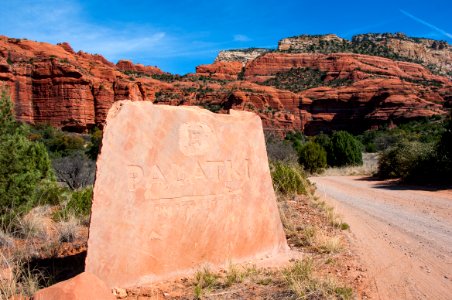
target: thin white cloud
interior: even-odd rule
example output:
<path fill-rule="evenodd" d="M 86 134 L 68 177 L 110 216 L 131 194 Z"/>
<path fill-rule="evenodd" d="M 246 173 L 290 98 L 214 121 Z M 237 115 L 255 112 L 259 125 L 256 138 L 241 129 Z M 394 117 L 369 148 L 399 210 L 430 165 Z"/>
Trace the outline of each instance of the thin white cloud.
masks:
<path fill-rule="evenodd" d="M 120 59 L 138 57 L 151 64 L 156 64 L 163 59 L 182 57 L 199 57 L 204 56 L 208 53 L 216 53 L 219 49 L 219 43 L 205 42 L 198 40 L 204 38 L 208 33 L 175 34 L 153 27 L 152 24 L 116 23 L 105 25 L 90 19 L 85 15 L 84 8 L 75 0 L 64 0 L 60 1 L 54 0 L 33 1 L 29 0 L 6 1 L 0 11 L 0 33 L 12 37 L 55 43 L 62 42 L 69 42 L 76 51 L 80 50 L 90 53 L 97 53 L 101 54 L 111 61 L 116 61 Z"/>
<path fill-rule="evenodd" d="M 244 42 L 251 41 L 251 40 L 248 36 L 241 34 L 237 34 L 233 36 L 233 40 L 237 42 Z"/>
<path fill-rule="evenodd" d="M 140 26 L 132 24 L 118 24 L 121 26 L 108 27 L 89 22 L 84 18 L 82 9 L 76 2 L 67 0 L 58 2 L 47 0 L 41 2 L 25 1 L 10 1 L 7 5 L 7 9 L 0 10 L 0 27 L 4 33 L 12 37 L 25 38 L 53 43 L 66 41 L 70 43 L 75 50 L 81 50 L 92 53 L 101 53 L 111 60 L 115 60 L 135 51 L 148 51 L 152 52 L 171 47 L 170 42 L 165 32 L 157 30 L 148 26 Z"/>
<path fill-rule="evenodd" d="M 417 22 L 422 24 L 432 29 L 449 38 L 452 38 L 452 34 L 447 32 L 446 31 L 431 24 L 426 21 L 419 18 L 401 9 L 400 8 L 400 12 Z"/>

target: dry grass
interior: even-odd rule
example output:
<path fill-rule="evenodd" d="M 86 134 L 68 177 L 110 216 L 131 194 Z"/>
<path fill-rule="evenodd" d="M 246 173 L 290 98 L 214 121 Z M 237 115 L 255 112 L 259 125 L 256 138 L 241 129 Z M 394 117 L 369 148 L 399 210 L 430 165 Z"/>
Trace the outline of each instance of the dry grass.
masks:
<path fill-rule="evenodd" d="M 281 221 L 286 232 L 287 233 L 292 233 L 296 231 L 296 223 L 295 221 L 298 215 L 297 211 L 294 210 L 290 204 L 289 206 L 289 201 L 294 201 L 293 197 L 281 195 L 278 195 L 278 205 Z"/>
<path fill-rule="evenodd" d="M 58 225 L 58 241 L 61 242 L 72 242 L 77 239 L 79 230 L 80 222 L 80 221 L 76 216 L 72 214 L 65 220 L 61 221 Z"/>
<path fill-rule="evenodd" d="M 353 293 L 352 289 L 347 287 L 338 285 L 335 280 L 328 278 L 319 278 L 314 275 L 314 270 L 315 268 L 313 259 L 306 259 L 297 261 L 292 265 L 283 270 L 282 272 L 286 281 L 293 292 L 297 295 L 298 299 L 353 299 Z"/>
<path fill-rule="evenodd" d="M 43 276 L 40 272 L 24 267 L 25 263 L 20 258 L 14 257 L 8 257 L 0 253 L 1 264 L 0 265 L 0 299 L 8 299 L 15 295 L 32 296 L 40 287 L 39 283 L 44 280 Z"/>
<path fill-rule="evenodd" d="M 325 254 L 338 253 L 343 249 L 340 237 L 334 229 L 341 229 L 348 228 L 348 224 L 344 223 L 340 217 L 335 213 L 334 209 L 326 204 L 326 202 L 317 199 L 311 198 L 311 205 L 316 208 L 323 217 L 328 225 L 332 227 L 332 230 L 328 231 L 321 227 L 315 224 L 305 224 L 299 225 L 300 213 L 291 206 L 287 199 L 283 200 L 280 198 L 279 204 L 280 214 L 286 234 L 295 247 L 303 247 L 312 251 Z"/>
<path fill-rule="evenodd" d="M 228 268 L 219 272 L 214 273 L 210 269 L 206 267 L 197 272 L 194 277 L 193 284 L 194 299 L 223 299 L 228 294 L 234 293 L 235 289 L 232 287 L 243 286 L 248 286 L 252 285 L 265 286 L 269 285 L 275 281 L 282 282 L 281 272 L 275 269 L 273 270 L 261 268 L 257 268 L 255 264 L 239 265 L 229 264 Z"/>
<path fill-rule="evenodd" d="M 363 153 L 363 165 L 359 166 L 340 167 L 328 168 L 320 175 L 322 176 L 371 176 L 377 173 L 378 169 L 378 153 Z"/>
<path fill-rule="evenodd" d="M 302 237 L 304 242 L 304 246 L 313 246 L 316 244 L 318 232 L 319 228 L 313 225 L 308 225 L 302 229 Z"/>
<path fill-rule="evenodd" d="M 326 234 L 322 233 L 316 236 L 315 245 L 317 250 L 321 253 L 331 254 L 338 253 L 343 249 L 341 238 L 338 236 L 330 236 Z"/>
<path fill-rule="evenodd" d="M 33 259 L 56 257 L 62 242 L 73 242 L 79 237 L 78 234 L 80 230 L 80 220 L 74 215 L 70 215 L 66 218 L 58 222 L 54 221 L 55 207 L 45 206 L 40 206 L 34 208 L 24 216 L 18 216 L 6 227 L 6 231 L 0 230 L 0 299 L 8 299 L 13 295 L 19 294 L 25 296 L 30 296 L 41 287 L 40 284 L 50 282 L 50 278 L 45 278 L 45 274 L 37 270 L 30 270 L 28 264 Z"/>
<path fill-rule="evenodd" d="M 3 248 L 10 248 L 14 246 L 14 241 L 13 237 L 9 234 L 5 232 L 1 229 L 0 230 L 0 249 Z"/>
<path fill-rule="evenodd" d="M 20 218 L 16 218 L 16 233 L 20 235 L 23 239 L 30 239 L 34 238 L 44 240 L 48 240 L 53 238 L 56 231 L 54 222 L 51 217 L 53 211 L 50 206 L 40 206 L 34 208 L 28 213 L 24 216 Z"/>
<path fill-rule="evenodd" d="M 326 219 L 329 225 L 342 230 L 348 230 L 350 227 L 347 223 L 343 222 L 343 220 L 341 216 L 335 212 L 334 208 L 326 203 L 325 201 L 316 196 L 310 197 L 311 201 L 311 205 L 320 211 Z"/>

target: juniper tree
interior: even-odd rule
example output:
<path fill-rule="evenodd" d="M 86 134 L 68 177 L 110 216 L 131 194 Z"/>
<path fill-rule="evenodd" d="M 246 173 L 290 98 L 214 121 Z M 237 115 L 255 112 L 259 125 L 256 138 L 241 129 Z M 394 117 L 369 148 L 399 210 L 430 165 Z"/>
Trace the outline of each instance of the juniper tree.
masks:
<path fill-rule="evenodd" d="M 6 90 L 2 90 L 0 100 L 0 215 L 1 221 L 5 221 L 13 215 L 22 213 L 33 206 L 39 201 L 37 192 L 40 185 L 47 180 L 53 180 L 53 175 L 50 160 L 47 152 L 43 144 L 30 141 L 27 137 L 27 127 L 17 122 L 13 112 L 13 105 Z"/>

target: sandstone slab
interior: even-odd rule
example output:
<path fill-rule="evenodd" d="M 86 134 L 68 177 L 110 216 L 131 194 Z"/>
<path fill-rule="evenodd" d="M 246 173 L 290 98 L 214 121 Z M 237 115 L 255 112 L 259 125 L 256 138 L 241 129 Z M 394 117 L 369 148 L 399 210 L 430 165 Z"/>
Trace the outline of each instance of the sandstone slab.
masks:
<path fill-rule="evenodd" d="M 33 300 L 88 300 L 86 299 L 112 300 L 116 299 L 111 292 L 107 285 L 93 274 L 85 272 L 77 276 L 44 289 L 42 289 L 33 295 Z"/>
<path fill-rule="evenodd" d="M 101 155 L 98 159 L 86 263 L 86 270 L 95 274 L 111 287 L 126 287 L 160 280 L 195 270 L 206 264 L 217 266 L 267 256 L 276 255 L 288 249 L 277 207 L 268 165 L 261 120 L 254 113 L 232 111 L 228 115 L 215 114 L 197 107 L 175 107 L 142 102 L 120 101 L 115 104 L 108 114 Z"/>

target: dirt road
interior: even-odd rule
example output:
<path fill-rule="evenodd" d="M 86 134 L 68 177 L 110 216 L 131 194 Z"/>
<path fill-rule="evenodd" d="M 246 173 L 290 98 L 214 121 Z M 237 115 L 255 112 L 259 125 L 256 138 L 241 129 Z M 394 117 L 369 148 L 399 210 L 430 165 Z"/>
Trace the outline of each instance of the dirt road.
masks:
<path fill-rule="evenodd" d="M 371 296 L 376 299 L 452 299 L 452 190 L 440 190 L 436 191 L 416 189 L 395 185 L 389 182 L 367 180 L 360 177 L 338 176 L 310 178 L 317 186 L 317 194 L 331 204 L 350 226 L 349 238 L 352 245 L 352 250 L 357 254 L 368 271 L 368 276 L 372 279 Z"/>

